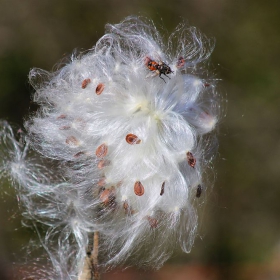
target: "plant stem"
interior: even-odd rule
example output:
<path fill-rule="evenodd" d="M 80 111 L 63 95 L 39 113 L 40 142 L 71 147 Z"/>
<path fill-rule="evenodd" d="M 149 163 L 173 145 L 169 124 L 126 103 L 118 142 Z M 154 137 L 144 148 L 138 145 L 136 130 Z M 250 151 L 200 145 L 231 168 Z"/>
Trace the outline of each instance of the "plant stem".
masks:
<path fill-rule="evenodd" d="M 99 234 L 98 232 L 94 232 L 93 241 L 93 249 L 88 256 L 85 257 L 84 266 L 81 274 L 78 279 L 79 280 L 100 280 L 100 277 L 98 265 L 98 254 L 99 238 Z"/>

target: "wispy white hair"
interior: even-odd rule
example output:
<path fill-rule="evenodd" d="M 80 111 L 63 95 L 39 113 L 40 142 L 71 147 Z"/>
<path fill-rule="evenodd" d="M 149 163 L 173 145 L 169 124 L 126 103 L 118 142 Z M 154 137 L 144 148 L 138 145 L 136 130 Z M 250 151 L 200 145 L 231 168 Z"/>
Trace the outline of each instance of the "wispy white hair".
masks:
<path fill-rule="evenodd" d="M 49 227 L 41 241 L 47 251 L 53 266 L 53 273 L 48 272 L 48 279 L 76 279 L 81 271 L 87 248 L 94 232 L 99 232 L 101 240 L 99 260 L 104 269 L 120 265 L 131 265 L 160 267 L 179 245 L 184 252 L 189 252 L 195 239 L 198 219 L 197 208 L 201 203 L 207 182 L 202 175 L 213 159 L 213 148 L 216 144 L 210 132 L 215 128 L 218 121 L 219 108 L 215 81 L 206 70 L 206 62 L 213 48 L 213 40 L 208 39 L 195 28 L 181 24 L 165 43 L 152 22 L 138 17 L 130 17 L 118 24 L 106 26 L 106 33 L 89 52 L 71 57 L 71 61 L 55 73 L 51 73 L 38 69 L 33 69 L 28 77 L 35 90 L 34 101 L 40 105 L 40 110 L 25 123 L 26 135 L 21 131 L 19 140 L 7 122 L 2 121 L 0 130 L 1 154 L 0 176 L 9 175 L 18 193 L 25 210 L 24 215 L 35 223 L 41 223 Z"/>

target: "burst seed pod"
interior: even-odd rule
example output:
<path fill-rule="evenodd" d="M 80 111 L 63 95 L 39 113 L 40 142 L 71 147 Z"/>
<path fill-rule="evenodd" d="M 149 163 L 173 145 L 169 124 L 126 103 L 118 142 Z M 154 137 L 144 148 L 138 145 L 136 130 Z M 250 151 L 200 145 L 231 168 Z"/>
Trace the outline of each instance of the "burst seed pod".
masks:
<path fill-rule="evenodd" d="M 191 152 L 187 152 L 186 156 L 187 155 L 188 164 L 192 167 L 194 168 L 196 164 L 196 160 Z"/>
<path fill-rule="evenodd" d="M 133 134 L 128 134 L 126 137 L 126 142 L 131 145 L 136 144 L 140 144 L 141 142 L 142 141 L 138 138 L 139 137 Z"/>
<path fill-rule="evenodd" d="M 107 145 L 103 143 L 103 144 L 100 145 L 96 150 L 96 155 L 98 158 L 102 158 L 106 156 L 108 152 L 108 147 Z"/>
<path fill-rule="evenodd" d="M 136 181 L 138 182 L 135 182 L 134 187 L 134 193 L 138 196 L 142 196 L 144 193 L 144 187 L 140 181 Z"/>

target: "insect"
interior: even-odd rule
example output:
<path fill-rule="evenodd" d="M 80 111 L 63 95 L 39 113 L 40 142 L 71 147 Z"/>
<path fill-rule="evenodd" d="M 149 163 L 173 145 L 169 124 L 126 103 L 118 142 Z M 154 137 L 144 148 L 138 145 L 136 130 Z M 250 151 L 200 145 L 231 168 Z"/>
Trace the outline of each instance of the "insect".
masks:
<path fill-rule="evenodd" d="M 196 197 L 199 198 L 201 196 L 202 192 L 202 188 L 200 184 L 197 186 Z"/>
<path fill-rule="evenodd" d="M 163 75 L 170 79 L 171 78 L 166 75 L 169 74 L 173 73 L 173 72 L 169 66 L 165 63 L 162 61 L 157 62 L 148 57 L 146 57 L 145 62 L 145 64 L 149 70 L 155 72 L 165 83 L 165 81 L 161 75 Z"/>

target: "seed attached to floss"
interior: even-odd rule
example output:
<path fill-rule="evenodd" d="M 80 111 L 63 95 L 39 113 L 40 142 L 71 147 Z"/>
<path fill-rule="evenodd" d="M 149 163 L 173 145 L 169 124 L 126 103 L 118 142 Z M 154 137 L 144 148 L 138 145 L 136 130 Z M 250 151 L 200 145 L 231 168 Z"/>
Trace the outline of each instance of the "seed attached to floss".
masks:
<path fill-rule="evenodd" d="M 99 196 L 101 202 L 106 206 L 110 205 L 113 206 L 115 199 L 115 191 L 114 187 L 112 187 L 109 189 L 102 188 Z"/>
<path fill-rule="evenodd" d="M 106 86 L 102 83 L 99 83 L 96 88 L 96 94 L 99 95 L 102 93 L 105 87 Z"/>
<path fill-rule="evenodd" d="M 58 130 L 68 130 L 72 127 L 68 126 L 63 126 L 58 128 L 60 129 Z"/>
<path fill-rule="evenodd" d="M 138 144 L 142 143 L 140 142 L 142 141 L 138 138 L 139 137 L 133 134 L 128 134 L 126 137 L 126 142 L 131 145 Z"/>
<path fill-rule="evenodd" d="M 125 200 L 123 204 L 123 207 L 125 211 L 125 214 L 128 214 L 129 212 L 129 205 L 127 201 Z"/>
<path fill-rule="evenodd" d="M 98 181 L 97 185 L 102 187 L 106 184 L 106 180 L 104 176 L 103 178 L 102 178 Z"/>
<path fill-rule="evenodd" d="M 82 85 L 82 87 L 84 90 L 91 81 L 89 78 L 84 80 L 83 79 Z"/>
<path fill-rule="evenodd" d="M 182 68 L 185 64 L 185 59 L 183 57 L 179 57 L 177 63 L 177 68 Z"/>
<path fill-rule="evenodd" d="M 67 137 L 67 138 L 65 142 L 70 145 L 75 145 L 76 147 L 79 143 L 79 142 L 74 136 L 71 136 Z"/>
<path fill-rule="evenodd" d="M 200 184 L 197 186 L 196 197 L 199 198 L 201 196 L 202 192 L 202 188 Z"/>
<path fill-rule="evenodd" d="M 77 153 L 73 156 L 76 158 L 77 158 L 85 154 L 85 152 L 81 151 Z"/>
<path fill-rule="evenodd" d="M 134 187 L 134 193 L 138 196 L 142 196 L 144 193 L 144 187 L 140 181 L 136 181 L 138 182 L 135 182 Z"/>
<path fill-rule="evenodd" d="M 65 119 L 66 117 L 66 115 L 65 114 L 61 114 L 61 115 L 56 118 L 59 119 Z"/>
<path fill-rule="evenodd" d="M 100 160 L 97 165 L 98 169 L 101 169 L 105 167 L 106 165 L 106 164 L 105 160 Z"/>
<path fill-rule="evenodd" d="M 149 216 L 147 216 L 147 219 L 151 228 L 156 228 L 158 225 L 158 220 Z"/>
<path fill-rule="evenodd" d="M 100 158 L 102 158 L 106 156 L 108 152 L 108 147 L 107 145 L 103 143 L 103 144 L 100 145 L 96 150 L 96 156 Z"/>
<path fill-rule="evenodd" d="M 187 152 L 186 156 L 187 155 L 188 164 L 192 167 L 194 168 L 196 164 L 196 160 L 191 152 Z"/>
<path fill-rule="evenodd" d="M 165 182 L 165 181 L 162 183 L 160 195 L 162 196 L 164 194 Z"/>

